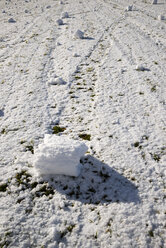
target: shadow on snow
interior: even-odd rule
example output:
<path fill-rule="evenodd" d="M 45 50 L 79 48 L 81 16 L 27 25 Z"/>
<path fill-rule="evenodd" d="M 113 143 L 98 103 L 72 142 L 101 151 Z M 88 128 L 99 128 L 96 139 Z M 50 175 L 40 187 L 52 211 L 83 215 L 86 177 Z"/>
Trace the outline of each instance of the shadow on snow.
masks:
<path fill-rule="evenodd" d="M 138 203 L 139 201 L 138 191 L 136 187 L 133 182 L 131 182 L 126 178 L 117 172 L 109 166 L 103 163 L 97 159 L 89 155 L 89 156 L 81 158 L 82 167 L 81 174 L 78 178 L 60 175 L 53 176 L 47 177 L 46 176 L 42 179 L 47 179 L 49 185 L 62 194 L 66 196 L 67 199 L 72 200 L 76 200 L 86 204 L 98 204 L 118 202 L 129 203 L 131 202 Z"/>
<path fill-rule="evenodd" d="M 3 110 L 0 110 L 0 117 L 3 117 L 4 115 L 4 114 Z"/>

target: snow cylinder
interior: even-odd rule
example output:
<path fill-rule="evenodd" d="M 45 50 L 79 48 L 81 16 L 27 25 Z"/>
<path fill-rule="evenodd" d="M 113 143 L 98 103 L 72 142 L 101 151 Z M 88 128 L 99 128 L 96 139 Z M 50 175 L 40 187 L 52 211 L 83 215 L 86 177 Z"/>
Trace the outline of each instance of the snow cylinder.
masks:
<path fill-rule="evenodd" d="M 84 32 L 80 31 L 82 30 L 77 30 L 75 34 L 75 38 L 79 39 L 83 39 L 84 37 Z"/>
<path fill-rule="evenodd" d="M 63 14 L 62 12 L 62 19 L 67 18 L 69 18 L 69 16 L 68 12 L 64 12 Z"/>
<path fill-rule="evenodd" d="M 163 15 L 159 15 L 158 18 L 158 20 L 165 20 L 165 17 Z"/>
<path fill-rule="evenodd" d="M 41 144 L 39 144 L 38 148 L 34 150 L 34 166 L 38 173 L 42 175 L 55 174 L 61 174 L 71 176 L 75 176 L 75 177 L 79 176 L 81 169 L 80 159 L 85 153 L 88 149 L 88 148 L 84 143 L 77 140 L 74 140 L 65 136 L 59 136 L 51 134 L 46 134 L 44 138 L 44 142 Z"/>
<path fill-rule="evenodd" d="M 63 25 L 64 24 L 62 19 L 59 19 L 55 22 L 59 25 Z"/>

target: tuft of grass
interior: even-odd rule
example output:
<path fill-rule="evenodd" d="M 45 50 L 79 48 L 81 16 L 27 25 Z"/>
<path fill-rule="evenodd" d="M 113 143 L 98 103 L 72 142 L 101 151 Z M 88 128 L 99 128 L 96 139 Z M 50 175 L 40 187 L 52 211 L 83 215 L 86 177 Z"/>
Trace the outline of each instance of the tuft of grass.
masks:
<path fill-rule="evenodd" d="M 96 193 L 96 190 L 95 189 L 91 187 L 91 188 L 88 189 L 88 191 L 92 193 Z"/>
<path fill-rule="evenodd" d="M 157 88 L 156 90 L 156 85 L 155 85 L 151 88 L 151 92 L 156 92 Z"/>
<path fill-rule="evenodd" d="M 5 128 L 3 128 L 1 132 L 1 134 L 7 134 L 7 132 Z"/>
<path fill-rule="evenodd" d="M 148 233 L 148 234 L 150 237 L 154 237 L 153 229 L 152 231 L 151 229 Z"/>
<path fill-rule="evenodd" d="M 91 98 L 95 97 L 95 94 L 93 94 L 89 97 L 93 97 Z"/>
<path fill-rule="evenodd" d="M 105 180 L 106 180 L 110 177 L 108 173 L 107 172 L 103 172 L 101 169 L 99 172 L 99 176 Z"/>
<path fill-rule="evenodd" d="M 142 149 L 142 144 L 141 146 L 140 142 L 136 141 L 138 142 L 136 142 L 132 145 L 136 148 Z"/>
<path fill-rule="evenodd" d="M 111 234 L 109 235 L 112 236 L 112 229 L 111 228 L 107 228 L 106 233 L 107 233 Z"/>
<path fill-rule="evenodd" d="M 8 185 L 7 183 L 4 183 L 0 185 L 0 192 L 6 192 Z"/>
<path fill-rule="evenodd" d="M 28 178 L 33 177 L 25 170 L 21 170 L 23 171 L 19 172 L 15 175 L 16 181 L 18 186 L 22 185 L 20 184 L 27 186 L 30 181 L 30 179 Z"/>
<path fill-rule="evenodd" d="M 82 78 L 81 76 L 76 76 L 74 77 L 76 81 L 77 80 L 78 80 Z"/>
<path fill-rule="evenodd" d="M 95 239 L 99 238 L 98 237 L 97 231 L 94 236 Z"/>
<path fill-rule="evenodd" d="M 20 143 L 21 144 L 23 144 L 27 142 L 25 140 L 21 140 Z"/>
<path fill-rule="evenodd" d="M 73 229 L 75 226 L 75 224 L 72 224 L 67 227 L 67 231 L 71 233 Z"/>
<path fill-rule="evenodd" d="M 86 71 L 89 72 L 91 72 L 95 69 L 93 67 L 89 67 L 89 69 L 88 67 Z"/>
<path fill-rule="evenodd" d="M 38 184 L 38 182 L 33 182 L 32 184 L 31 182 L 31 187 L 32 189 L 36 188 L 36 187 Z"/>
<path fill-rule="evenodd" d="M 154 153 L 153 155 L 151 152 L 151 156 L 155 161 L 159 162 L 161 158 L 160 154 Z"/>
<path fill-rule="evenodd" d="M 57 134 L 61 132 L 63 132 L 67 129 L 63 127 L 62 127 L 55 125 L 57 126 L 55 126 L 52 128 L 53 134 Z"/>
<path fill-rule="evenodd" d="M 71 233 L 73 229 L 76 225 L 74 224 L 70 224 L 72 225 L 67 226 L 64 231 L 62 231 L 61 230 L 60 235 L 61 240 L 67 233 Z"/>
<path fill-rule="evenodd" d="M 26 145 L 25 148 L 26 151 L 30 151 L 33 155 L 34 153 L 34 149 L 33 145 Z"/>
<path fill-rule="evenodd" d="M 134 145 L 134 147 L 139 147 L 140 143 L 138 142 L 136 142 L 132 145 Z"/>
<path fill-rule="evenodd" d="M 50 196 L 54 195 L 54 191 L 52 187 L 45 185 L 43 185 L 39 190 L 35 192 L 35 196 L 38 197 L 40 197 L 44 195 L 47 196 L 48 196 L 52 195 Z"/>
<path fill-rule="evenodd" d="M 85 140 L 86 140 L 90 141 L 91 139 L 91 135 L 89 134 L 79 134 L 79 137 Z"/>

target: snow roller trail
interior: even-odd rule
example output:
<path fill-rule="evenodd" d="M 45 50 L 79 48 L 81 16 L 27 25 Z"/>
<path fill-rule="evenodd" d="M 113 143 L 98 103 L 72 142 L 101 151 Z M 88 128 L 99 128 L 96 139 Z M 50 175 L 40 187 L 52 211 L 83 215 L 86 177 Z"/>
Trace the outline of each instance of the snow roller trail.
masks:
<path fill-rule="evenodd" d="M 161 47 L 156 55 L 152 52 L 157 48 L 153 41 L 142 35 L 139 29 L 133 27 L 128 22 L 128 18 L 122 18 L 117 24 L 114 29 L 104 35 L 100 45 L 92 52 L 90 57 L 86 61 L 80 65 L 80 69 L 75 76 L 71 93 L 71 97 L 73 102 L 72 107 L 74 114 L 70 120 L 69 111 L 67 115 L 67 122 L 63 122 L 63 116 L 61 120 L 64 124 L 71 120 L 72 124 L 68 123 L 70 131 L 78 133 L 83 132 L 91 135 L 91 141 L 90 143 L 91 153 L 115 168 L 124 175 L 134 181 L 139 188 L 143 203 L 132 210 L 131 216 L 141 216 L 142 221 L 134 219 L 144 230 L 141 236 L 145 245 L 148 241 L 148 231 L 156 222 L 160 227 L 162 216 L 163 210 L 160 215 L 155 215 L 155 210 L 151 213 L 152 209 L 156 209 L 159 203 L 163 207 L 164 194 L 159 185 L 164 186 L 163 176 L 165 172 L 164 162 L 165 150 L 165 119 L 164 94 L 162 94 L 164 83 L 162 79 L 165 73 L 160 55 L 163 56 Z M 136 64 L 143 64 L 148 69 L 142 72 L 136 70 Z M 154 185 L 146 184 L 144 180 L 148 176 L 153 177 Z M 164 232 L 161 238 L 156 235 L 156 239 L 149 241 L 155 244 L 158 239 L 162 246 L 163 242 Z M 156 69 L 158 71 L 157 75 L 161 75 L 160 83 L 155 84 L 156 80 Z M 152 195 L 156 195 L 159 194 L 160 198 L 155 199 L 155 203 Z M 105 10 L 104 21 L 109 23 Z M 160 61 L 158 66 L 153 60 Z M 88 93 L 88 86 L 88 85 L 92 93 Z M 146 221 L 151 222 L 144 227 Z M 161 229 L 158 226 L 156 233 Z M 132 217 L 127 220 L 132 222 Z M 146 209 L 145 213 L 141 209 Z M 131 238 L 128 237 L 128 243 Z M 67 110 L 70 111 L 70 106 Z M 141 240 L 139 244 L 141 247 Z M 149 188 L 151 189 L 150 195 Z"/>
<path fill-rule="evenodd" d="M 51 8 L 50 12 L 46 11 L 39 16 L 34 25 L 29 30 L 24 33 L 24 39 L 18 43 L 12 45 L 1 59 L 1 91 L 2 95 L 1 100 L 1 106 L 3 109 L 4 114 L 2 119 L 1 132 L 1 137 L 2 143 L 7 145 L 2 146 L 2 159 L 12 161 L 16 159 L 14 154 L 23 149 L 20 145 L 21 140 L 29 142 L 34 139 L 39 139 L 36 137 L 41 135 L 41 128 L 44 132 L 49 128 L 50 120 L 48 107 L 51 100 L 48 99 L 47 80 L 46 76 L 50 61 L 51 54 L 50 54 L 55 44 L 55 40 L 58 36 L 56 22 L 57 14 L 59 17 L 59 12 L 62 7 L 56 4 L 55 9 Z M 43 26 L 43 21 L 45 22 L 45 26 Z M 8 153 L 12 154 L 7 156 Z M 51 26 L 51 29 L 47 28 Z M 53 19 L 50 18 L 51 15 Z"/>

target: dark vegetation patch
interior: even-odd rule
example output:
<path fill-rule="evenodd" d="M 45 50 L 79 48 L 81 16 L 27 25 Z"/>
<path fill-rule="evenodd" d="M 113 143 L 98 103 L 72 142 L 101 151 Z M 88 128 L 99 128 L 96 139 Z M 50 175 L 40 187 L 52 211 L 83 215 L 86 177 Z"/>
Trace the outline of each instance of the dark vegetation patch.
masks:
<path fill-rule="evenodd" d="M 79 134 L 79 136 L 81 139 L 90 141 L 91 139 L 91 135 L 89 134 Z"/>
<path fill-rule="evenodd" d="M 0 192 L 6 192 L 8 185 L 7 183 L 2 183 L 4 184 L 0 184 Z"/>
<path fill-rule="evenodd" d="M 49 186 L 46 184 L 44 184 L 39 190 L 35 192 L 35 196 L 38 197 L 40 197 L 44 195 L 47 196 L 49 196 L 52 195 L 50 196 L 54 195 L 54 189 L 50 186 Z"/>
<path fill-rule="evenodd" d="M 25 147 L 25 151 L 30 151 L 33 155 L 34 153 L 34 149 L 33 145 L 26 145 Z"/>
<path fill-rule="evenodd" d="M 66 128 L 58 126 L 59 125 L 56 125 L 52 128 L 53 134 L 57 134 L 61 132 L 63 132 L 67 129 Z"/>

